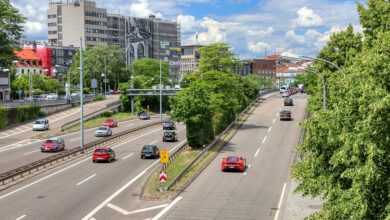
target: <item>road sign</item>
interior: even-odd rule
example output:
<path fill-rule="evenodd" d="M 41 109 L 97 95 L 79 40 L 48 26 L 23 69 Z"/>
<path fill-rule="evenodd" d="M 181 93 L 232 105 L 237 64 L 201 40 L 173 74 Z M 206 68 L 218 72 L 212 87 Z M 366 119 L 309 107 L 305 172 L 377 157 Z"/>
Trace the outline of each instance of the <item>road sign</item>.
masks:
<path fill-rule="evenodd" d="M 16 92 L 20 95 L 23 93 L 23 90 L 20 89 Z"/>
<path fill-rule="evenodd" d="M 167 173 L 165 171 L 161 171 L 160 174 L 159 178 L 160 182 L 167 182 L 168 181 L 167 178 Z"/>
<path fill-rule="evenodd" d="M 93 78 L 92 80 L 91 78 L 91 88 L 97 88 L 97 79 Z"/>
<path fill-rule="evenodd" d="M 160 162 L 163 163 L 168 163 L 169 159 L 169 150 L 161 150 L 160 153 Z"/>

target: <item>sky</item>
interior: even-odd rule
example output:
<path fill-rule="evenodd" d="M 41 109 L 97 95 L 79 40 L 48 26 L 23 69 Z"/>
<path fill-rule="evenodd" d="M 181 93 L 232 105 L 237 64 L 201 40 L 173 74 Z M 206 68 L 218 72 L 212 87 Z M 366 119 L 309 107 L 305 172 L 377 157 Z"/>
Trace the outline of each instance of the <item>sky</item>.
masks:
<path fill-rule="evenodd" d="M 272 54 L 280 54 L 288 56 L 299 56 L 303 55 L 314 56 L 327 42 L 332 34 L 344 30 L 349 24 L 353 25 L 355 32 L 362 32 L 362 28 L 359 24 L 359 18 L 356 8 L 356 1 L 346 0 L 109 0 L 95 0 L 98 7 L 106 8 L 109 13 L 119 13 L 125 15 L 139 17 L 148 17 L 151 13 L 164 20 L 175 21 L 181 24 L 181 41 L 182 45 L 198 44 L 205 45 L 212 43 L 221 42 L 227 43 L 231 46 L 233 53 L 242 59 L 249 59 L 260 58 Z M 47 40 L 47 11 L 49 0 L 11 0 L 12 4 L 27 18 L 24 35 L 30 40 Z M 364 0 L 356 0 L 364 3 Z"/>

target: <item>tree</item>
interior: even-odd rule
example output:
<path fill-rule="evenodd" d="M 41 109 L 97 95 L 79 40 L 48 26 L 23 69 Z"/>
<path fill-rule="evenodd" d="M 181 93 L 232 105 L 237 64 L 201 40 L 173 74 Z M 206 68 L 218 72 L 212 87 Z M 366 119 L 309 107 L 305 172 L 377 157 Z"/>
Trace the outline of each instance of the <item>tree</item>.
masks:
<path fill-rule="evenodd" d="M 214 71 L 231 72 L 234 66 L 238 65 L 239 64 L 238 60 L 233 53 L 231 53 L 229 45 L 225 43 L 216 43 L 207 46 L 201 47 L 199 51 L 200 55 L 200 66 L 199 68 L 201 72 Z"/>
<path fill-rule="evenodd" d="M 0 67 L 4 67 L 9 65 L 12 60 L 14 60 L 14 56 L 13 52 L 14 48 L 17 48 L 17 41 L 20 37 L 23 30 L 22 23 L 24 23 L 25 19 L 10 3 L 9 1 L 4 0 L 0 0 L 0 32 Z"/>
<path fill-rule="evenodd" d="M 351 51 L 345 46 L 347 53 L 339 60 L 347 60 L 342 70 L 346 75 L 331 73 L 328 78 L 328 95 L 331 108 L 324 111 L 312 107 L 317 103 L 309 102 L 310 118 L 303 124 L 306 128 L 305 141 L 299 148 L 303 156 L 303 161 L 295 165 L 293 169 L 293 175 L 299 182 L 297 190 L 307 195 L 316 196 L 320 195 L 324 197 L 325 201 L 321 211 L 312 215 L 308 219 L 390 219 L 390 213 L 390 109 L 390 31 L 372 23 L 373 20 L 382 24 L 386 22 L 384 15 L 390 14 L 390 8 L 387 0 L 387 6 L 383 1 L 369 0 L 367 4 L 368 8 L 363 10 L 359 8 L 362 25 L 372 25 L 367 37 L 365 37 L 361 51 L 356 53 L 353 45 Z M 314 93 L 314 99 L 320 94 Z M 346 42 L 336 42 L 344 45 Z M 347 42 L 351 39 L 343 39 Z"/>

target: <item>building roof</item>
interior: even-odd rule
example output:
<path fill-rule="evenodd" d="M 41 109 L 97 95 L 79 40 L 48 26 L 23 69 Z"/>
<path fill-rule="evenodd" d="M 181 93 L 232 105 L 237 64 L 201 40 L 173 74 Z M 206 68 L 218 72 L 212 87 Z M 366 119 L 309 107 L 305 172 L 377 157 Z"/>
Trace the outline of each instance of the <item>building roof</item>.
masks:
<path fill-rule="evenodd" d="M 265 57 L 266 60 L 277 60 L 281 59 L 281 55 L 277 55 L 276 54 L 272 55 Z"/>
<path fill-rule="evenodd" d="M 31 49 L 21 49 L 20 51 L 18 50 L 14 50 L 14 54 L 17 58 L 19 60 L 33 60 L 40 61 L 40 57 Z"/>

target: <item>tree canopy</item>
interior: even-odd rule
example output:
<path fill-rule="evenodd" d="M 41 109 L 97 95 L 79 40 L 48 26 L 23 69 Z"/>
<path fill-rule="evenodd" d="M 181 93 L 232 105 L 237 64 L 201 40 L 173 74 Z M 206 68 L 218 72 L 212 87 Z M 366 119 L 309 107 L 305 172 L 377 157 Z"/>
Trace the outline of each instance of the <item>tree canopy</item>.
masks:
<path fill-rule="evenodd" d="M 232 68 L 237 65 L 239 64 L 238 60 L 233 53 L 231 53 L 229 45 L 225 43 L 217 43 L 202 47 L 199 49 L 200 57 L 200 66 L 199 68 L 201 72 L 205 72 L 214 70 L 217 71 L 227 72 L 231 72 Z"/>

